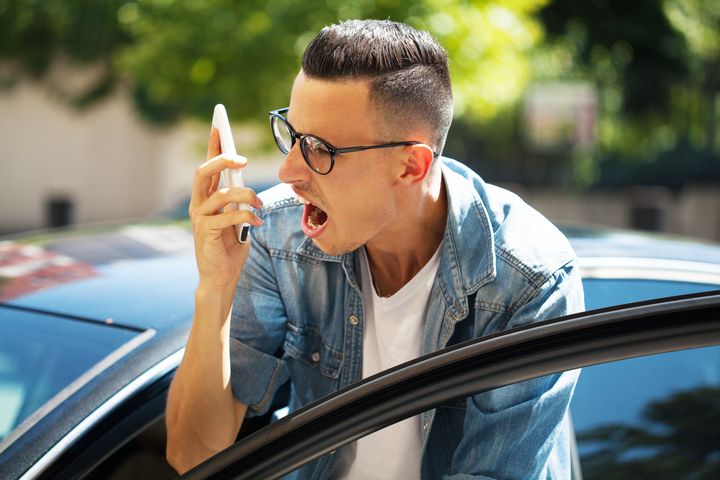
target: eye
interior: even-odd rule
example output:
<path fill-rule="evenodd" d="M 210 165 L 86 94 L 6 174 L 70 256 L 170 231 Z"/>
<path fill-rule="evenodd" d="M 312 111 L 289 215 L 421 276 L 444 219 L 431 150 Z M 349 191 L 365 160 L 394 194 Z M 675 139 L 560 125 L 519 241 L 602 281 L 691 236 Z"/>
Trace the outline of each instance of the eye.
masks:
<path fill-rule="evenodd" d="M 326 144 L 316 138 L 311 136 L 305 137 L 306 141 L 306 145 L 308 150 L 312 155 L 325 156 L 330 157 L 330 152 Z"/>

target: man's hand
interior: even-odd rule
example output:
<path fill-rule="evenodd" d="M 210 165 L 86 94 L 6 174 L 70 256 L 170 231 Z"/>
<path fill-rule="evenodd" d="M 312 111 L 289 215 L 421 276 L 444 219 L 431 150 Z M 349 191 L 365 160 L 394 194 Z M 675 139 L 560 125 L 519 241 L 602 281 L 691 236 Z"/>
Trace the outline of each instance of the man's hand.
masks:
<path fill-rule="evenodd" d="M 221 155 L 219 135 L 217 129 L 213 128 L 208 141 L 207 161 L 197 168 L 193 182 L 192 195 L 189 208 L 189 214 L 193 227 L 196 261 L 200 279 L 200 284 L 223 290 L 230 285 L 235 285 L 249 254 L 249 242 L 245 244 L 238 242 L 233 225 L 247 223 L 257 227 L 264 222 L 249 210 L 231 210 L 221 213 L 221 209 L 230 203 L 246 203 L 256 208 L 261 208 L 262 202 L 252 190 L 247 188 L 228 188 L 218 189 L 220 173 L 224 168 L 243 168 L 247 162 L 241 157 L 228 157 Z"/>
<path fill-rule="evenodd" d="M 229 340 L 230 320 L 235 287 L 249 254 L 250 243 L 240 244 L 233 225 L 244 223 L 259 226 L 263 222 L 249 210 L 220 212 L 229 202 L 246 203 L 258 209 L 263 204 L 252 190 L 244 188 L 230 188 L 218 190 L 220 172 L 225 168 L 243 168 L 246 162 L 221 156 L 218 130 L 212 129 L 208 144 L 207 161 L 196 170 L 189 211 L 193 227 L 196 259 L 200 280 L 195 295 L 195 313 L 184 356 L 170 388 L 166 412 L 168 461 L 178 472 L 183 473 L 233 443 L 243 422 L 247 406 L 234 399 L 230 381 L 230 353 Z"/>

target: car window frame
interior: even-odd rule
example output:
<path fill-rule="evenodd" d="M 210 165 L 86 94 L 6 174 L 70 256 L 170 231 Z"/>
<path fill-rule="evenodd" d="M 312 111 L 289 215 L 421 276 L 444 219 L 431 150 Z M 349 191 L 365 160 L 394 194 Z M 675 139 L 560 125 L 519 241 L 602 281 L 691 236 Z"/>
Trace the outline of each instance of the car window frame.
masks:
<path fill-rule="evenodd" d="M 181 476 L 185 480 L 232 478 L 276 478 L 292 472 L 303 465 L 363 436 L 449 401 L 553 373 L 630 358 L 720 344 L 720 290 L 650 300 L 579 313 L 536 323 L 465 342 L 427 355 L 367 378 L 304 407 L 224 450 Z"/>

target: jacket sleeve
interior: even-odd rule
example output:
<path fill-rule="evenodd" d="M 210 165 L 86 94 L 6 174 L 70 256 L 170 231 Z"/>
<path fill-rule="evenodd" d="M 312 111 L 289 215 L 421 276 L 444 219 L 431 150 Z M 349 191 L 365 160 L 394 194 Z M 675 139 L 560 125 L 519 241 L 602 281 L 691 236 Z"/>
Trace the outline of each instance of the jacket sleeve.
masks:
<path fill-rule="evenodd" d="M 289 379 L 288 367 L 283 359 L 275 357 L 285 338 L 287 318 L 274 274 L 270 255 L 257 234 L 251 229 L 251 251 L 237 286 L 233 306 L 230 335 L 231 383 L 234 397 L 249 407 L 248 414 L 252 416 L 266 413 L 278 388 Z"/>
<path fill-rule="evenodd" d="M 463 435 L 452 457 L 451 470 L 444 478 L 456 480 L 465 479 L 509 479 L 570 478 L 570 432 L 568 420 L 568 408 L 580 371 L 574 370 L 533 379 L 472 396 L 467 399 Z M 584 310 L 583 288 L 577 265 L 574 260 L 559 269 L 538 289 L 538 293 L 511 316 L 507 329 L 530 323 L 575 313 Z"/>

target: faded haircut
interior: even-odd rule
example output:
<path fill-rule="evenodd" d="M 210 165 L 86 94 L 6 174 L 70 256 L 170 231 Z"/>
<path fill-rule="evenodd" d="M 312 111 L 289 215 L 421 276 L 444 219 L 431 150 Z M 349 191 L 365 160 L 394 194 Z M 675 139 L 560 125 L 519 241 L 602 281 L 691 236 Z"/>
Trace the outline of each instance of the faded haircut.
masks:
<path fill-rule="evenodd" d="M 419 127 L 431 134 L 432 147 L 439 155 L 442 151 L 453 115 L 453 99 L 446 52 L 429 33 L 389 20 L 350 20 L 323 28 L 305 50 L 302 61 L 303 72 L 309 77 L 332 80 L 368 80 L 370 84 L 370 98 L 377 108 L 381 118 L 381 127 L 393 134 Z"/>

